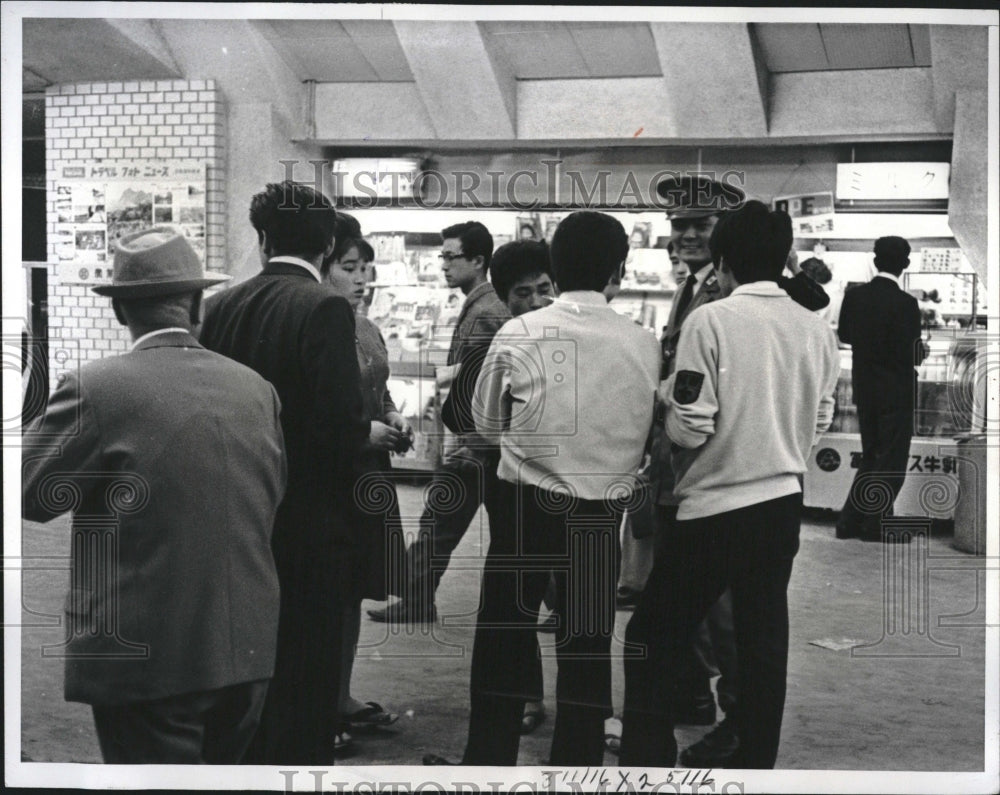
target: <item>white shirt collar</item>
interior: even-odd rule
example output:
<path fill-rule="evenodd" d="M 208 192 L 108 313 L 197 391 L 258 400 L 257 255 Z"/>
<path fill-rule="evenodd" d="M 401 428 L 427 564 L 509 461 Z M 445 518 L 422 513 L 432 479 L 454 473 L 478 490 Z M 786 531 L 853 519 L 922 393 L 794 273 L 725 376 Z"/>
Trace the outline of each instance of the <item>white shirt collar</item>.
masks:
<path fill-rule="evenodd" d="M 699 288 L 714 271 L 714 264 L 710 262 L 700 268 L 699 270 L 694 273 L 695 281 L 695 289 Z"/>
<path fill-rule="evenodd" d="M 320 272 L 310 262 L 294 256 L 281 255 L 269 258 L 269 263 L 283 263 L 292 264 L 303 268 L 309 272 L 318 282 L 322 283 L 322 278 Z"/>
<path fill-rule="evenodd" d="M 730 295 L 755 295 L 786 298 L 789 298 L 788 293 L 780 287 L 773 281 L 764 280 L 760 281 L 743 284 L 737 286 Z"/>
<path fill-rule="evenodd" d="M 900 285 L 900 281 L 898 276 L 894 274 L 885 271 L 881 271 L 876 274 L 876 277 L 880 277 L 888 279 L 894 282 L 898 286 Z"/>
<path fill-rule="evenodd" d="M 602 293 L 588 290 L 565 291 L 553 299 L 550 305 L 562 305 L 571 310 L 578 313 L 580 305 L 587 306 L 599 306 L 608 307 L 608 301 Z"/>
<path fill-rule="evenodd" d="M 154 336 L 171 333 L 176 333 L 191 334 L 188 329 L 181 327 L 169 327 L 155 330 L 142 335 L 133 342 L 130 350 L 135 350 L 138 345 L 148 339 Z"/>

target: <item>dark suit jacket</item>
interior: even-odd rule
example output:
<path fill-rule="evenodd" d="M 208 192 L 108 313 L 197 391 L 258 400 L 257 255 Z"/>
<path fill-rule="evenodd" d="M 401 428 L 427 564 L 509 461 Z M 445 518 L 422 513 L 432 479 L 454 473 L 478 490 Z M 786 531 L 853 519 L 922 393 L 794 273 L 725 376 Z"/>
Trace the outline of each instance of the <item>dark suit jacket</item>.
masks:
<path fill-rule="evenodd" d="M 354 316 L 348 302 L 317 281 L 304 269 L 291 263 L 269 263 L 259 275 L 211 297 L 206 304 L 200 339 L 205 346 L 252 368 L 275 386 L 282 403 L 281 421 L 287 450 L 289 477 L 287 492 L 277 517 L 273 546 L 285 596 L 282 611 L 301 595 L 311 605 L 310 610 L 329 607 L 319 603 L 337 594 L 337 545 L 350 543 L 349 507 L 353 502 L 354 465 L 370 430 L 370 422 L 364 419 L 355 338 Z M 308 616 L 298 615 L 295 621 L 308 621 Z M 294 583 L 295 593 L 285 586 Z"/>
<path fill-rule="evenodd" d="M 838 327 L 838 335 L 841 341 L 852 346 L 852 375 L 854 403 L 872 409 L 913 408 L 916 391 L 916 367 L 923 359 L 920 313 L 916 299 L 904 291 L 890 279 L 876 276 L 870 282 L 847 291 L 843 299 Z"/>
<path fill-rule="evenodd" d="M 26 430 L 23 471 L 24 516 L 43 522 L 74 509 L 70 592 L 66 604 L 67 644 L 55 652 L 66 655 L 65 698 L 101 705 L 150 700 L 271 677 L 274 665 L 280 592 L 269 542 L 275 515 L 285 487 L 286 472 L 276 391 L 253 371 L 203 348 L 188 333 L 168 333 L 145 339 L 133 352 L 89 364 L 59 382 L 45 413 Z"/>

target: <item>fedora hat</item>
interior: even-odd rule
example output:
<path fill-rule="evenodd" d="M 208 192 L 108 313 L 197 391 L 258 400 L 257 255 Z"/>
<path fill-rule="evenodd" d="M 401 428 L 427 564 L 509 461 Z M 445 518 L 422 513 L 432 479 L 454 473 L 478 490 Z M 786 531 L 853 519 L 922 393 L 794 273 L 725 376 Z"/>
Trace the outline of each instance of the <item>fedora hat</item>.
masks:
<path fill-rule="evenodd" d="M 737 186 L 715 180 L 703 174 L 669 176 L 657 184 L 656 189 L 663 202 L 659 205 L 665 209 L 669 219 L 691 219 L 718 215 L 728 210 L 738 209 L 746 200 L 746 193 Z"/>
<path fill-rule="evenodd" d="M 197 255 L 185 238 L 169 227 L 154 227 L 123 237 L 118 241 L 113 264 L 114 272 L 112 284 L 92 287 L 94 293 L 115 298 L 146 298 L 198 290 L 229 280 L 229 275 L 205 273 Z"/>

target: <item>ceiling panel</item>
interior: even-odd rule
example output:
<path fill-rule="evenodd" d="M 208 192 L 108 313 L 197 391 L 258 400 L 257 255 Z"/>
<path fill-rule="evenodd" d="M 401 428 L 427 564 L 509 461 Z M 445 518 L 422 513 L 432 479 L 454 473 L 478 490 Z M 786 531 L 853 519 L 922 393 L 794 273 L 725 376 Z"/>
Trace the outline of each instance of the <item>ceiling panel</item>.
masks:
<path fill-rule="evenodd" d="M 81 18 L 68 19 L 50 18 L 23 19 L 23 67 L 25 76 L 33 75 L 32 86 L 40 80 L 50 84 L 113 80 L 127 74 L 131 80 L 177 78 L 181 76 L 171 64 L 166 64 L 104 20 Z M 99 46 L 91 46 L 95 42 L 100 42 Z"/>
<path fill-rule="evenodd" d="M 562 22 L 488 22 L 480 24 L 480 28 L 505 57 L 517 79 L 585 78 L 590 76 L 589 69 L 568 27 Z"/>
<path fill-rule="evenodd" d="M 373 67 L 381 82 L 414 82 L 414 77 L 396 34 L 392 21 L 380 20 L 341 20 L 342 25 L 369 64 Z"/>
<path fill-rule="evenodd" d="M 568 27 L 582 56 L 588 67 L 591 77 L 638 77 L 661 76 L 662 72 L 651 30 L 646 23 L 569 23 Z"/>
<path fill-rule="evenodd" d="M 311 79 L 323 82 L 372 82 L 380 80 L 378 74 L 340 22 L 335 20 L 262 20 L 253 23 L 265 36 L 299 78 L 303 80 Z"/>
<path fill-rule="evenodd" d="M 818 24 L 779 23 L 781 24 L 756 24 L 752 26 L 765 60 L 768 70 L 773 73 L 824 70 L 829 68 Z"/>
<path fill-rule="evenodd" d="M 922 25 L 910 24 L 908 27 L 914 59 L 914 65 L 918 67 L 927 67 L 931 66 L 930 30 L 930 25 Z"/>
<path fill-rule="evenodd" d="M 820 29 L 826 51 L 830 70 L 914 67 L 914 63 L 908 27 L 904 24 L 821 24 Z"/>

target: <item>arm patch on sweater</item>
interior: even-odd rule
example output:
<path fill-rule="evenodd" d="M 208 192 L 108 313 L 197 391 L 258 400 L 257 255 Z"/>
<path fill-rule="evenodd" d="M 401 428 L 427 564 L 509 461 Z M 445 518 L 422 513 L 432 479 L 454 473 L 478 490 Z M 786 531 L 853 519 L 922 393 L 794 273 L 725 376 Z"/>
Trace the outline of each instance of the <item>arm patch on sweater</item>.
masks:
<path fill-rule="evenodd" d="M 685 405 L 693 403 L 698 399 L 704 379 L 704 375 L 698 372 L 685 370 L 676 372 L 673 393 L 673 397 L 675 402 L 681 405 Z"/>

